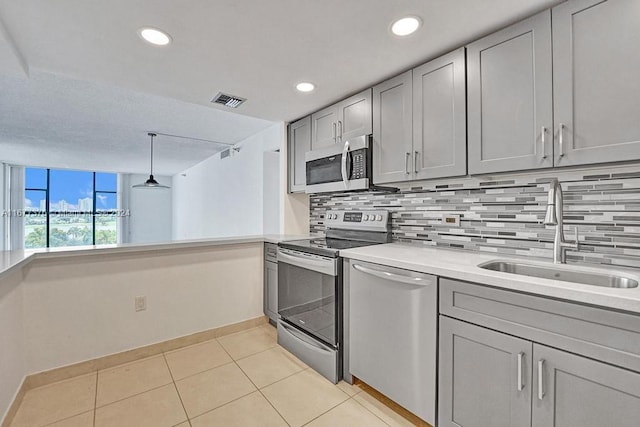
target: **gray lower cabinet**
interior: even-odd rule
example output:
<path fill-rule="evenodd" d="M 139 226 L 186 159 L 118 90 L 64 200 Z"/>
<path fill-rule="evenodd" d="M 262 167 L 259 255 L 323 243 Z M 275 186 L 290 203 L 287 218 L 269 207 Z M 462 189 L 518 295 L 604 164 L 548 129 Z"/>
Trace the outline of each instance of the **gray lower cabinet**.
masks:
<path fill-rule="evenodd" d="M 465 56 L 464 49 L 459 49 L 375 86 L 373 90 L 373 183 L 378 184 L 466 175 L 466 115 Z"/>
<path fill-rule="evenodd" d="M 613 426 L 628 427 L 640 425 L 640 316 L 633 314 L 441 278 L 439 298 L 440 319 L 439 354 L 439 426 L 482 427 L 488 426 L 587 427 Z"/>
<path fill-rule="evenodd" d="M 640 374 L 542 345 L 534 344 L 533 354 L 535 374 L 532 427 L 600 427 L 604 426 L 633 427 L 640 425 Z"/>
<path fill-rule="evenodd" d="M 530 427 L 531 413 L 531 397 L 532 383 L 531 379 L 532 343 L 528 341 L 456 320 L 440 315 L 439 378 L 439 427 Z"/>
<path fill-rule="evenodd" d="M 640 26 L 637 21 L 640 14 L 640 3 L 636 0 L 572 0 L 559 5 L 552 10 L 553 22 L 553 53 L 554 119 L 556 130 L 555 165 L 562 166 L 631 160 L 640 159 L 640 104 L 638 100 L 640 92 L 640 57 L 637 53 L 640 42 Z"/>
<path fill-rule="evenodd" d="M 312 134 L 311 149 L 313 150 L 337 144 L 359 136 L 372 134 L 372 89 L 367 89 L 340 102 L 317 112 L 311 115 Z"/>
<path fill-rule="evenodd" d="M 311 150 L 311 116 L 308 116 L 289 125 L 288 146 L 288 187 L 290 193 L 300 192 L 304 193 L 306 182 L 306 172 L 305 153 Z"/>
<path fill-rule="evenodd" d="M 277 245 L 269 243 L 265 243 L 264 279 L 263 312 L 274 324 L 277 320 L 277 313 L 278 309 L 277 305 L 278 291 L 278 275 L 277 252 Z"/>
<path fill-rule="evenodd" d="M 470 174 L 476 174 L 553 167 L 552 55 L 551 32 L 551 14 L 548 10 L 481 39 L 467 46 L 468 87 L 468 157 Z"/>

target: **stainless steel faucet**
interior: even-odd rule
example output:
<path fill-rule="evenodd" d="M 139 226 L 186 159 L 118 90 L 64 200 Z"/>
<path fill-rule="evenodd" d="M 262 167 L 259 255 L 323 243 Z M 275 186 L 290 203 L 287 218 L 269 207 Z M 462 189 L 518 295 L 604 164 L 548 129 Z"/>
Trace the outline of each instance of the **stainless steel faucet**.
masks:
<path fill-rule="evenodd" d="M 579 250 L 578 233 L 578 227 L 575 228 L 574 241 L 566 241 L 564 236 L 563 223 L 563 195 L 562 188 L 558 180 L 554 178 L 550 183 L 550 187 L 548 195 L 548 201 L 544 225 L 556 225 L 555 233 L 553 257 L 554 263 L 566 263 L 566 252 L 568 249 Z"/>

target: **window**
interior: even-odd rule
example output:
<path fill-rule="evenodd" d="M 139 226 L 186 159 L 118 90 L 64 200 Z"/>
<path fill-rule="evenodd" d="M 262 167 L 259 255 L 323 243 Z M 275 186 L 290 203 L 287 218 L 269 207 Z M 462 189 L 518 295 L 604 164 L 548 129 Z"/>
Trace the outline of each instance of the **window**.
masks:
<path fill-rule="evenodd" d="M 112 173 L 103 173 L 80 171 L 33 168 L 25 168 L 25 217 L 24 224 L 25 248 L 37 248 L 88 245 L 113 244 L 117 243 L 117 175 Z"/>

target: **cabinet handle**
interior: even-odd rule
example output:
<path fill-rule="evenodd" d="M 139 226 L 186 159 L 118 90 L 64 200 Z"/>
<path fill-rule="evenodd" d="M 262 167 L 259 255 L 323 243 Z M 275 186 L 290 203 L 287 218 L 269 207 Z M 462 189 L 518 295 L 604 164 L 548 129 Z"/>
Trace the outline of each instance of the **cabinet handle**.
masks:
<path fill-rule="evenodd" d="M 418 164 L 418 157 L 419 153 L 420 152 L 416 151 L 414 153 L 414 170 L 415 174 L 418 174 L 419 169 Z"/>
<path fill-rule="evenodd" d="M 564 148 L 563 150 L 564 142 L 564 131 L 565 125 L 562 123 L 560 123 L 559 128 L 559 157 L 563 157 L 564 155 Z"/>
<path fill-rule="evenodd" d="M 337 141 L 337 132 L 336 128 L 337 126 L 335 122 L 333 124 L 333 139 L 335 144 Z"/>
<path fill-rule="evenodd" d="M 342 121 L 338 121 L 338 136 L 340 140 L 342 140 L 343 130 L 343 126 Z"/>
<path fill-rule="evenodd" d="M 538 399 L 542 401 L 544 397 L 545 394 L 544 389 L 543 377 L 545 360 L 543 359 L 542 359 L 538 361 Z"/>
<path fill-rule="evenodd" d="M 547 158 L 546 151 L 546 144 L 545 140 L 547 129 L 547 128 L 543 126 L 541 129 L 541 137 L 542 155 L 542 159 L 546 159 Z"/>
<path fill-rule="evenodd" d="M 522 391 L 524 388 L 523 367 L 523 360 L 525 355 L 524 352 L 520 352 L 517 356 L 517 368 L 518 372 L 517 383 L 517 391 Z"/>
<path fill-rule="evenodd" d="M 410 164 L 411 153 L 409 152 L 406 153 L 405 167 L 405 171 L 408 176 L 411 173 L 409 169 L 410 168 L 409 164 Z"/>

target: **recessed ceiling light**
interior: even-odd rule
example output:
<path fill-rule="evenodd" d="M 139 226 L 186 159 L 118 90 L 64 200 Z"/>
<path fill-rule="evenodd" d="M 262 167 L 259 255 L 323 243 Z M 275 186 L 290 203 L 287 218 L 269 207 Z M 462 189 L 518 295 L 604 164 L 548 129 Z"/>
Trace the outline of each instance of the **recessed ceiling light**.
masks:
<path fill-rule="evenodd" d="M 310 92 L 314 90 L 315 89 L 315 85 L 313 83 L 307 82 L 301 82 L 296 85 L 296 89 L 301 92 Z"/>
<path fill-rule="evenodd" d="M 138 30 L 138 34 L 146 41 L 152 44 L 160 46 L 164 46 L 169 44 L 172 40 L 170 36 L 166 33 L 160 30 L 153 28 L 149 27 L 145 27 Z"/>
<path fill-rule="evenodd" d="M 391 30 L 395 35 L 400 36 L 405 36 L 409 35 L 413 33 L 420 27 L 421 23 L 420 18 L 413 16 L 407 16 L 409 17 L 404 17 L 397 20 L 392 23 Z"/>

